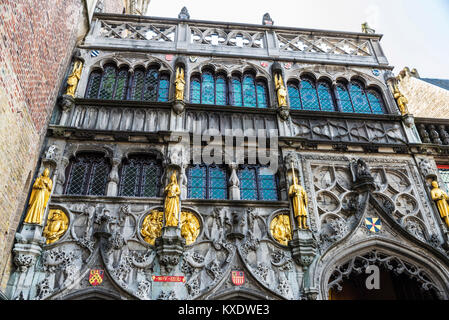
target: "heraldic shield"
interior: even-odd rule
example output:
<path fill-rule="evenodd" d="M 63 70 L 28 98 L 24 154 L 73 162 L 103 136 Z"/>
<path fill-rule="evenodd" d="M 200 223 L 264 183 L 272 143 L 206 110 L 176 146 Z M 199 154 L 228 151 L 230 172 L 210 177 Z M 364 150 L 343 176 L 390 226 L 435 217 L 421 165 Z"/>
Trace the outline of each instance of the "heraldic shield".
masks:
<path fill-rule="evenodd" d="M 243 284 L 244 284 L 245 280 L 244 272 L 242 271 L 232 271 L 231 274 L 231 278 L 232 282 L 235 286 L 239 286 Z"/>
<path fill-rule="evenodd" d="M 103 281 L 104 274 L 104 270 L 95 269 L 91 269 L 93 270 L 90 270 L 89 278 L 89 282 L 92 286 L 96 286 L 101 284 Z"/>

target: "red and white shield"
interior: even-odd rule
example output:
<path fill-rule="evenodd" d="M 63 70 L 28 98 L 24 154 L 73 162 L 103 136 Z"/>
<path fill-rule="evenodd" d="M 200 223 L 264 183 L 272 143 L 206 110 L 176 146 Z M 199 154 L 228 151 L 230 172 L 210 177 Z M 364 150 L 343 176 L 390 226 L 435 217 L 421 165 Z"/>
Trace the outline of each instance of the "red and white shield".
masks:
<path fill-rule="evenodd" d="M 89 282 L 92 286 L 96 286 L 101 284 L 103 282 L 104 274 L 104 270 L 95 269 L 91 269 L 93 270 L 90 270 L 89 278 Z"/>
<path fill-rule="evenodd" d="M 239 286 L 244 284 L 245 280 L 244 272 L 242 271 L 232 271 L 231 274 L 231 278 L 232 282 L 235 286 Z"/>

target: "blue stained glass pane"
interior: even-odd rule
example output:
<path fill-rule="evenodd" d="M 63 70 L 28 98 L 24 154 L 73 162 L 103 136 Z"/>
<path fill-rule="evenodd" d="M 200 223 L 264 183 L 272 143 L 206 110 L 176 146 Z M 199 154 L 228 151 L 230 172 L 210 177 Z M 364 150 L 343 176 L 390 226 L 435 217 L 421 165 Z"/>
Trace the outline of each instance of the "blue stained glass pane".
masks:
<path fill-rule="evenodd" d="M 371 110 L 369 106 L 367 98 L 363 89 L 359 84 L 355 83 L 351 83 L 349 87 L 350 89 L 350 93 L 352 101 L 354 106 L 355 112 L 360 113 L 371 113 Z"/>
<path fill-rule="evenodd" d="M 189 198 L 196 199 L 205 199 L 206 197 L 206 169 L 207 168 L 197 166 L 189 168 L 189 177 L 190 175 L 188 192 L 189 194 Z"/>
<path fill-rule="evenodd" d="M 267 91 L 265 83 L 261 82 L 258 82 L 257 85 L 256 90 L 257 88 L 257 97 L 258 107 L 261 108 L 267 108 L 268 106 Z"/>
<path fill-rule="evenodd" d="M 301 103 L 299 93 L 299 91 L 296 86 L 292 85 L 288 85 L 288 92 L 289 96 L 290 104 L 291 109 L 296 110 L 301 110 Z"/>
<path fill-rule="evenodd" d="M 300 91 L 302 104 L 304 110 L 320 110 L 318 100 L 317 93 L 314 86 L 312 82 L 308 80 L 302 80 L 301 83 L 301 87 Z"/>
<path fill-rule="evenodd" d="M 225 189 L 211 189 L 210 192 L 209 199 L 213 199 L 220 200 L 227 199 L 227 190 Z"/>
<path fill-rule="evenodd" d="M 340 105 L 341 110 L 344 112 L 350 112 L 350 113 L 354 112 L 350 98 L 347 90 L 345 86 L 343 85 L 338 85 L 337 87 L 337 91 L 338 101 Z"/>
<path fill-rule="evenodd" d="M 274 201 L 278 200 L 277 191 L 273 189 L 264 189 L 266 190 L 261 190 L 261 200 L 270 201 Z"/>
<path fill-rule="evenodd" d="M 376 94 L 372 92 L 368 92 L 368 97 L 372 110 L 373 113 L 376 114 L 383 114 L 384 112 L 383 106 L 381 101 Z"/>
<path fill-rule="evenodd" d="M 245 75 L 243 79 L 243 94 L 244 106 L 249 107 L 256 107 L 256 90 L 255 86 L 254 79 L 251 75 Z"/>
<path fill-rule="evenodd" d="M 198 78 L 193 78 L 191 82 L 191 98 L 190 96 L 191 103 L 200 104 L 201 102 L 201 84 Z"/>
<path fill-rule="evenodd" d="M 159 93 L 158 101 L 161 102 L 166 102 L 168 101 L 169 89 L 169 82 L 168 78 L 164 77 L 161 77 L 159 84 L 159 90 L 158 95 Z"/>
<path fill-rule="evenodd" d="M 226 173 L 224 169 L 219 167 L 209 167 L 209 199 L 227 199 L 227 188 Z"/>
<path fill-rule="evenodd" d="M 202 104 L 214 104 L 215 102 L 215 96 L 214 79 L 213 75 L 207 72 L 206 72 L 202 74 L 202 90 L 201 94 L 202 98 Z"/>
<path fill-rule="evenodd" d="M 216 81 L 216 104 L 219 105 L 226 105 L 226 82 L 225 78 L 221 77 L 218 77 Z"/>
<path fill-rule="evenodd" d="M 242 91 L 240 79 L 234 78 L 232 80 L 232 87 L 231 85 L 232 93 L 232 105 L 235 106 L 242 106 Z"/>
<path fill-rule="evenodd" d="M 318 86 L 318 93 L 320 101 L 321 109 L 321 110 L 326 111 L 333 111 L 336 109 L 335 108 L 331 93 L 330 88 L 327 84 L 321 82 Z"/>
<path fill-rule="evenodd" d="M 258 199 L 257 195 L 257 191 L 256 178 L 255 169 L 245 168 L 239 171 L 239 173 L 241 196 L 242 201 L 243 200 L 256 200 Z"/>
<path fill-rule="evenodd" d="M 260 168 L 259 171 L 259 183 L 260 195 L 261 199 L 259 200 L 278 200 L 278 195 L 277 190 L 276 179 L 275 175 L 270 172 L 268 168 Z"/>

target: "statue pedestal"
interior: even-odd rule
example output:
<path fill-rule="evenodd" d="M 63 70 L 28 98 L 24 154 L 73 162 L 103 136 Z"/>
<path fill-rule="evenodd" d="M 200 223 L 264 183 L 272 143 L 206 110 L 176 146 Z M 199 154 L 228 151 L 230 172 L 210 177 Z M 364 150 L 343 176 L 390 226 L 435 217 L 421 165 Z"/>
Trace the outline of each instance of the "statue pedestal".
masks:
<path fill-rule="evenodd" d="M 162 230 L 162 236 L 155 240 L 156 251 L 159 261 L 161 268 L 161 274 L 169 274 L 179 263 L 180 259 L 184 252 L 185 243 L 185 239 L 181 235 L 181 230 L 177 227 L 164 227 Z"/>

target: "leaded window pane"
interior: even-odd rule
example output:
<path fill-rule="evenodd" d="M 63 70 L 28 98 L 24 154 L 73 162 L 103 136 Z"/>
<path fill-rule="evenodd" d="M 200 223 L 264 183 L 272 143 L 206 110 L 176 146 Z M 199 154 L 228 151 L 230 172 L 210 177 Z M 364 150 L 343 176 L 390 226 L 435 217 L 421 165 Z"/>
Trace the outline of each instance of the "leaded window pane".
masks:
<path fill-rule="evenodd" d="M 144 71 L 142 70 L 135 70 L 132 85 L 132 90 L 131 99 L 134 100 L 142 100 L 142 94 L 144 86 L 145 76 Z"/>
<path fill-rule="evenodd" d="M 243 79 L 243 94 L 244 106 L 249 107 L 256 107 L 256 90 L 255 86 L 254 79 L 251 75 L 245 75 Z"/>
<path fill-rule="evenodd" d="M 130 197 L 157 197 L 159 192 L 161 173 L 161 167 L 156 161 L 145 156 L 133 156 L 128 161 L 123 164 L 120 182 L 120 195 Z"/>
<path fill-rule="evenodd" d="M 221 167 L 209 167 L 209 194 L 209 199 L 227 199 L 227 178 L 225 169 Z"/>
<path fill-rule="evenodd" d="M 86 92 L 86 98 L 94 99 L 98 98 L 98 95 L 101 82 L 101 73 L 97 71 L 93 71 L 90 75 Z"/>
<path fill-rule="evenodd" d="M 189 167 L 189 173 L 188 171 L 189 180 L 188 197 L 192 199 L 206 199 L 206 166 L 195 166 Z"/>
<path fill-rule="evenodd" d="M 264 200 L 268 201 L 271 200 L 273 201 L 278 200 L 278 196 L 276 180 L 276 176 L 267 168 L 260 168 L 259 171 L 259 188 L 260 200 Z"/>
<path fill-rule="evenodd" d="M 191 103 L 198 104 L 202 103 L 201 102 L 201 84 L 199 79 L 197 78 L 192 78 L 191 84 L 190 99 Z"/>
<path fill-rule="evenodd" d="M 215 102 L 215 91 L 214 78 L 212 74 L 208 72 L 206 72 L 202 74 L 202 89 L 201 96 L 202 104 L 214 104 Z"/>
<path fill-rule="evenodd" d="M 109 172 L 109 167 L 104 163 L 99 162 L 101 163 L 95 163 L 92 170 L 91 179 L 92 177 L 90 184 L 88 194 L 91 195 L 104 195 L 108 176 Z"/>
<path fill-rule="evenodd" d="M 360 84 L 352 82 L 349 87 L 350 89 L 350 94 L 355 111 L 355 112 L 360 113 L 371 113 L 371 111 L 365 92 L 363 88 Z"/>
<path fill-rule="evenodd" d="M 99 99 L 112 99 L 113 97 L 114 89 L 117 75 L 116 74 L 116 68 L 113 66 L 106 66 L 104 72 L 103 76 L 99 95 Z"/>
<path fill-rule="evenodd" d="M 169 91 L 169 87 L 170 85 L 168 77 L 164 75 L 165 76 L 161 76 L 161 78 L 159 82 L 158 101 L 161 102 L 166 102 L 168 101 Z"/>
<path fill-rule="evenodd" d="M 343 84 L 339 84 L 337 87 L 337 95 L 339 104 L 342 111 L 351 113 L 354 112 L 349 94 L 346 88 Z"/>
<path fill-rule="evenodd" d="M 159 190 L 159 180 L 161 173 L 160 167 L 154 163 L 150 163 L 143 166 L 142 188 L 140 194 L 144 197 L 157 197 Z"/>
<path fill-rule="evenodd" d="M 65 193 L 72 195 L 104 195 L 105 193 L 107 178 L 109 174 L 110 168 L 106 160 L 102 155 L 90 154 L 80 155 L 76 158 L 72 159 Z"/>
<path fill-rule="evenodd" d="M 376 93 L 372 92 L 369 92 L 367 93 L 369 102 L 373 113 L 376 114 L 383 114 L 384 112 L 383 104 L 382 104 L 381 100 Z"/>
<path fill-rule="evenodd" d="M 128 80 L 128 71 L 123 69 L 119 71 L 119 73 L 117 79 L 116 87 L 114 97 L 115 100 L 124 100 L 126 97 L 127 88 Z"/>
<path fill-rule="evenodd" d="M 441 178 L 443 181 L 446 187 L 446 190 L 449 190 L 449 168 L 447 169 L 445 169 L 439 168 L 439 171 Z"/>
<path fill-rule="evenodd" d="M 226 97 L 227 92 L 226 91 L 226 79 L 223 77 L 219 76 L 216 81 L 216 105 L 226 105 L 227 100 Z"/>
<path fill-rule="evenodd" d="M 120 195 L 123 196 L 128 197 L 132 197 L 136 195 L 137 193 L 137 188 L 139 173 L 139 167 L 134 165 L 135 164 L 129 164 L 124 167 L 122 173 L 121 182 L 120 180 L 121 186 L 121 190 Z"/>
<path fill-rule="evenodd" d="M 292 84 L 289 84 L 288 87 L 288 92 L 289 96 L 290 104 L 291 109 L 296 110 L 301 110 L 302 106 L 301 105 L 300 97 L 298 88 Z"/>
<path fill-rule="evenodd" d="M 261 108 L 268 108 L 267 90 L 264 82 L 259 81 L 258 83 L 257 81 L 257 88 L 256 86 L 257 92 L 257 99 L 258 107 Z"/>
<path fill-rule="evenodd" d="M 83 190 L 88 172 L 88 166 L 86 163 L 80 162 L 82 163 L 74 163 L 71 169 L 71 171 L 69 179 L 69 184 L 67 189 L 66 194 L 73 195 L 81 195 L 83 194 Z"/>
<path fill-rule="evenodd" d="M 319 83 L 318 88 L 318 94 L 320 102 L 321 110 L 324 111 L 335 111 L 335 108 L 331 93 L 330 86 L 325 83 Z"/>
<path fill-rule="evenodd" d="M 158 89 L 158 81 L 159 75 L 158 71 L 154 69 L 150 69 L 147 73 L 145 80 L 144 95 L 144 100 L 147 101 L 153 101 L 151 102 L 157 101 Z"/>
<path fill-rule="evenodd" d="M 302 106 L 304 110 L 320 110 L 318 100 L 317 93 L 314 85 L 312 81 L 308 80 L 302 80 L 301 83 L 300 95 L 301 95 Z"/>
<path fill-rule="evenodd" d="M 232 78 L 231 92 L 232 94 L 232 105 L 235 106 L 242 106 L 242 92 L 241 81 L 237 78 Z"/>
<path fill-rule="evenodd" d="M 256 169 L 254 168 L 250 168 L 246 167 L 238 171 L 240 172 L 239 173 L 241 197 L 242 200 L 258 200 L 257 188 L 256 175 Z"/>

